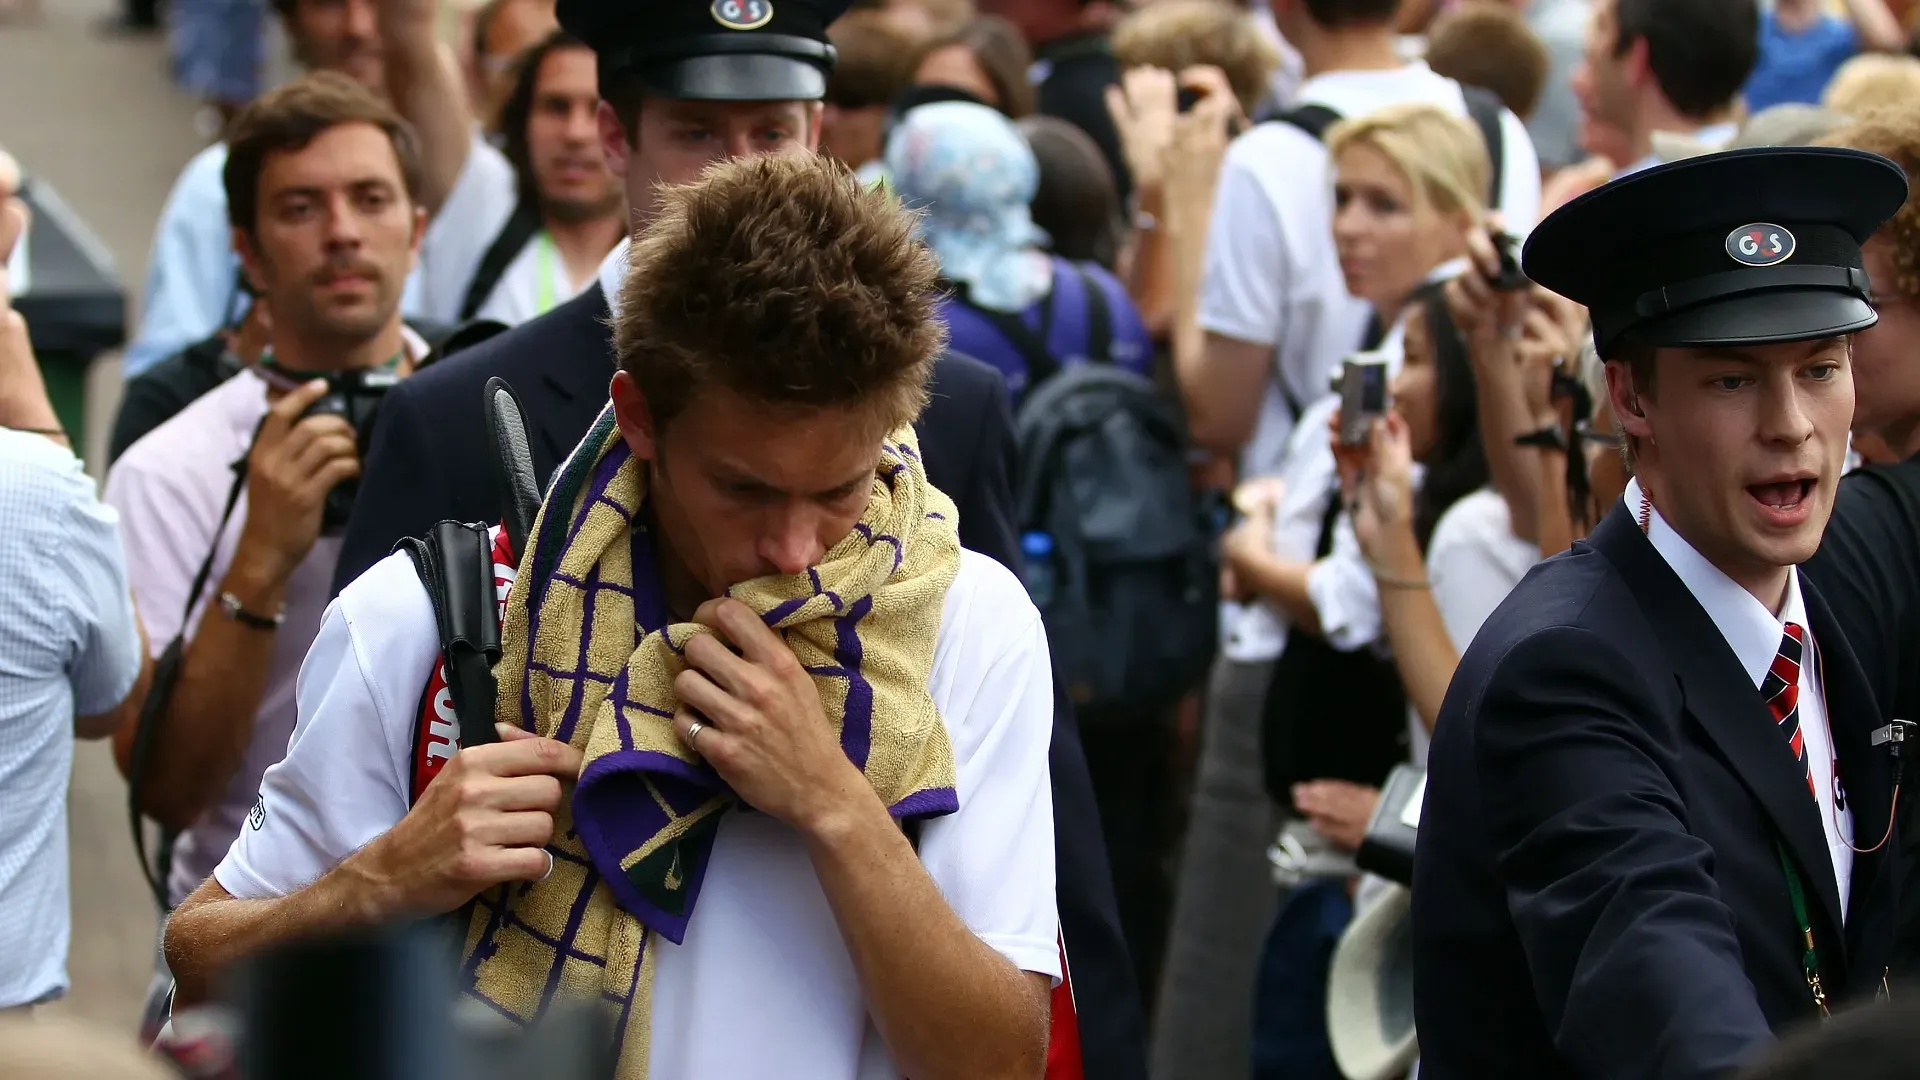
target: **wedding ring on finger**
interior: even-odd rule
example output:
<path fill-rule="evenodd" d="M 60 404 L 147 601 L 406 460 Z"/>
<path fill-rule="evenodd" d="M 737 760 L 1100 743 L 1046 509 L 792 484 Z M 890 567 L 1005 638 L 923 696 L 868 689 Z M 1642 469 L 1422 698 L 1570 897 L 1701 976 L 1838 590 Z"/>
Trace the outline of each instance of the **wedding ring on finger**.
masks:
<path fill-rule="evenodd" d="M 551 850 L 543 849 L 543 854 L 545 854 L 547 859 L 547 867 L 538 880 L 543 881 L 548 879 L 551 875 L 555 866 L 555 859 Z"/>
<path fill-rule="evenodd" d="M 697 752 L 696 741 L 706 726 L 701 720 L 695 720 L 690 725 L 685 736 L 685 741 L 689 749 Z"/>

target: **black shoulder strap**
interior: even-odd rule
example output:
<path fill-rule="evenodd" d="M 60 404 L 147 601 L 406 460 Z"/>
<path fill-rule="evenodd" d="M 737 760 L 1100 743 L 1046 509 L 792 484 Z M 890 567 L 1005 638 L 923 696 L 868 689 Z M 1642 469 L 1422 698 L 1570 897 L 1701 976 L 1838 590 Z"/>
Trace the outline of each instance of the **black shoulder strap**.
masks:
<path fill-rule="evenodd" d="M 167 891 L 173 835 L 165 829 L 157 859 L 149 855 L 143 825 L 144 774 L 150 763 L 154 744 L 174 688 L 178 680 L 186 646 L 188 622 L 206 586 L 221 537 L 245 489 L 248 475 L 248 454 L 231 464 L 234 476 L 209 549 L 192 580 L 181 615 L 180 630 L 155 662 L 149 689 L 136 718 L 128 769 L 128 812 L 134 848 L 143 875 L 161 912 L 171 910 Z"/>
<path fill-rule="evenodd" d="M 1501 205 L 1504 177 L 1504 141 L 1502 115 L 1505 109 L 1497 95 L 1482 87 L 1461 84 L 1461 90 L 1469 116 L 1481 132 L 1490 160 L 1490 188 L 1488 203 L 1489 209 L 1498 209 Z"/>
<path fill-rule="evenodd" d="M 1332 550 L 1337 521 L 1343 508 L 1342 492 L 1337 476 L 1332 482 L 1332 486 L 1328 496 L 1328 503 L 1321 520 L 1313 555 L 1316 560 L 1329 556 Z"/>
<path fill-rule="evenodd" d="M 497 618 L 490 542 L 487 527 L 443 520 L 432 527 L 425 538 L 405 538 L 396 546 L 410 557 L 433 605 L 449 690 L 459 724 L 462 748 L 498 741 L 493 728 L 496 686 L 491 667 L 500 657 L 500 630 Z"/>
<path fill-rule="evenodd" d="M 1282 113 L 1275 118 L 1278 122 L 1287 123 L 1303 131 L 1317 141 L 1324 141 L 1326 131 L 1341 119 L 1341 114 L 1324 105 L 1311 103 L 1301 105 Z"/>
<path fill-rule="evenodd" d="M 464 323 L 473 319 L 499 282 L 506 269 L 542 228 L 540 216 L 535 208 L 522 201 L 516 207 L 481 259 L 464 297 L 458 322 Z"/>
<path fill-rule="evenodd" d="M 1103 364 L 1110 363 L 1113 342 L 1112 315 L 1110 304 L 1100 281 L 1091 273 L 1077 264 L 1067 263 L 1077 277 L 1085 294 L 1085 308 L 1087 320 L 1087 335 L 1084 354 L 1090 362 Z"/>
<path fill-rule="evenodd" d="M 1047 347 L 1051 329 L 1057 288 L 1040 305 L 1040 324 L 1038 328 L 1029 327 L 1019 312 L 999 312 L 968 301 L 969 306 L 998 331 L 1021 357 L 1027 371 L 1026 387 L 1030 390 L 1058 372 L 1060 366 Z M 964 286 L 956 286 L 964 299 Z"/>

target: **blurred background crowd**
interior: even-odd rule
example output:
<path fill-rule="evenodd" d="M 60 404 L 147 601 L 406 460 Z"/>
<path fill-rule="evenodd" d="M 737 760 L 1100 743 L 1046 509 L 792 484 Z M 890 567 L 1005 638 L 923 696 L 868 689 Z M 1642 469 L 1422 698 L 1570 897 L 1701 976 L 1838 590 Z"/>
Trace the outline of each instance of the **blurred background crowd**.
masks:
<path fill-rule="evenodd" d="M 839 61 L 828 86 L 819 148 L 915 207 L 951 291 L 943 305 L 955 348 L 999 369 L 1016 415 L 1052 371 L 1090 361 L 1149 375 L 1185 423 L 1188 481 L 1218 504 L 1218 630 L 1191 685 L 1162 702 L 1082 701 L 1077 708 L 1149 1048 L 1137 1074 L 1158 1080 L 1338 1077 L 1326 989 L 1342 932 L 1395 887 L 1353 861 L 1395 766 L 1418 765 L 1455 664 L 1480 624 L 1532 565 L 1580 539 L 1627 483 L 1584 310 L 1518 277 L 1515 245 L 1544 214 L 1615 176 L 1725 146 L 1829 143 L 1870 149 L 1920 171 L 1920 4 L 1890 0 L 865 0 L 830 28 Z M 167 423 L 243 371 L 339 340 L 299 304 L 310 252 L 263 250 L 243 273 L 228 218 L 229 125 L 261 93 L 304 71 L 332 71 L 382 95 L 416 133 L 426 225 L 411 267 L 408 234 L 368 240 L 365 258 L 392 279 L 414 362 L 461 324 L 517 325 L 586 290 L 628 228 L 624 193 L 600 156 L 594 53 L 558 29 L 551 0 L 5 0 L 0 9 L 0 81 L 20 104 L 0 130 L 19 163 L 5 180 L 30 213 L 8 269 L 13 336 L 0 349 L 0 421 L 19 432 L 62 432 L 80 460 L 47 465 L 40 446 L 0 460 L 1 574 L 50 543 L 69 589 L 31 596 L 10 579 L 0 685 L 0 1011 L 34 1006 L 134 1032 L 154 973 L 154 909 L 126 834 L 125 770 L 145 666 L 196 623 L 208 549 L 275 567 L 288 615 L 272 651 L 198 662 L 178 689 L 226 751 L 171 754 L 140 809 L 169 827 L 160 903 L 178 902 L 226 851 L 278 749 L 248 732 L 291 730 L 293 680 L 336 576 L 337 538 L 226 523 L 243 486 L 256 521 L 341 477 L 310 461 L 298 476 L 229 471 L 260 417 L 200 407 L 188 428 Z M 1920 250 L 1911 231 L 1867 254 L 1888 335 L 1920 312 Z M 1856 427 L 1858 461 L 1905 459 L 1913 435 Z M 1352 425 L 1371 397 L 1394 405 L 1377 428 Z M 1027 535 L 1028 561 L 1046 567 L 1054 540 Z M 116 512 L 124 566 L 109 554 Z"/>

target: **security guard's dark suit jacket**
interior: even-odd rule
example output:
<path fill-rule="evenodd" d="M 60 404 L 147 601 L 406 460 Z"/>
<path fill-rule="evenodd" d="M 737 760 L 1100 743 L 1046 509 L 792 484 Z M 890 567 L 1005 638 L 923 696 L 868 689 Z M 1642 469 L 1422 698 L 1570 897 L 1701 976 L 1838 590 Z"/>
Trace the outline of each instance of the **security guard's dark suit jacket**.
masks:
<path fill-rule="evenodd" d="M 486 380 L 499 375 L 512 387 L 528 421 L 535 462 L 543 485 L 584 435 L 607 401 L 612 365 L 605 296 L 598 284 L 555 310 L 425 368 L 390 391 L 381 408 L 335 578 L 335 592 L 389 553 L 400 537 L 422 535 L 438 520 L 497 521 L 501 513 L 489 471 L 482 404 Z M 1089 1080 L 1145 1080 L 1145 1028 L 1118 916 L 1087 765 L 1069 707 L 1060 699 L 1050 756 L 1057 853 L 1057 901 L 1072 972 L 1086 1074 Z M 971 358 L 949 355 L 935 365 L 929 405 L 916 425 L 930 479 L 957 503 L 962 545 L 1020 570 L 1011 492 L 1014 447 L 1004 383 L 996 370 Z"/>
<path fill-rule="evenodd" d="M 1830 999 L 1867 998 L 1880 983 L 1893 938 L 1899 876 L 1888 852 L 1855 856 L 1845 928 L 1821 822 L 1801 771 L 1752 682 L 1715 626 L 1621 505 L 1582 544 L 1534 569 L 1477 633 L 1452 682 L 1432 744 L 1413 883 L 1415 1002 L 1424 1080 L 1583 1077 L 1617 1080 L 1710 1078 L 1750 1060 L 1778 1030 L 1815 1016 L 1776 836 L 1799 865 Z M 1876 843 L 1889 816 L 1891 772 L 1886 751 L 1868 746 L 1878 713 L 1864 676 L 1828 607 L 1802 578 L 1803 596 L 1820 655 L 1828 712 L 1859 846 Z"/>

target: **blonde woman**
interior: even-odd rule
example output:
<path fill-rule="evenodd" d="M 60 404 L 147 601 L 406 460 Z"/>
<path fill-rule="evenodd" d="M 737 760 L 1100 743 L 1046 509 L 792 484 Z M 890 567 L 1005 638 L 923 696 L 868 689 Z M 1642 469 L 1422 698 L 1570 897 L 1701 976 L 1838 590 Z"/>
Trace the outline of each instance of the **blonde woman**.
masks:
<path fill-rule="evenodd" d="M 1379 326 L 1394 327 L 1409 297 L 1423 282 L 1440 275 L 1467 253 L 1468 232 L 1484 225 L 1487 216 L 1483 193 L 1489 189 L 1491 167 L 1482 137 L 1471 123 L 1430 104 L 1395 105 L 1333 126 L 1326 141 L 1334 168 L 1335 211 L 1332 230 L 1347 292 L 1372 304 Z"/>

